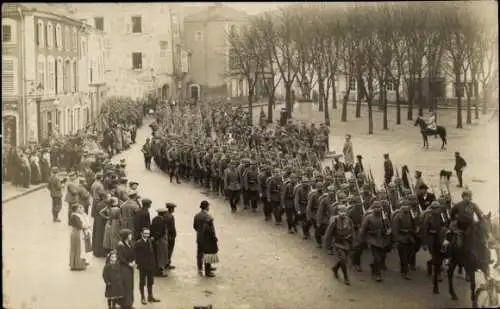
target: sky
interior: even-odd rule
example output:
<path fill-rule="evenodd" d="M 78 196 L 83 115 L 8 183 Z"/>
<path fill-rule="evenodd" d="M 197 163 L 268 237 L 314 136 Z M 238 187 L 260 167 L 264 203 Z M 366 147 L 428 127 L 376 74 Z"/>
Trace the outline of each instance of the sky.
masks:
<path fill-rule="evenodd" d="M 296 3 L 298 2 L 221 2 L 222 4 L 238 10 L 243 11 L 250 15 L 262 13 L 268 11 L 279 9 L 281 7 Z M 206 3 L 198 3 L 184 3 L 184 7 L 190 7 L 205 6 L 210 3 L 204 2 Z"/>

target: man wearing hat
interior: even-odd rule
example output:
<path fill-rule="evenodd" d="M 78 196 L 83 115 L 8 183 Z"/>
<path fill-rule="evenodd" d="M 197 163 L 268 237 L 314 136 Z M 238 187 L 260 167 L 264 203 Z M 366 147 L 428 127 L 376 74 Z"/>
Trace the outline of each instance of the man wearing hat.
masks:
<path fill-rule="evenodd" d="M 205 275 L 211 274 L 214 269 L 208 264 L 203 265 L 203 228 L 206 223 L 214 219 L 212 217 L 208 212 L 209 210 L 209 204 L 207 200 L 203 200 L 200 204 L 201 211 L 194 216 L 193 225 L 194 230 L 195 230 L 197 235 L 196 239 L 197 243 L 197 268 L 200 275 L 202 274 L 203 270 L 203 266 L 205 266 Z"/>
<path fill-rule="evenodd" d="M 461 194 L 462 200 L 453 206 L 450 214 L 452 222 L 457 226 L 459 234 L 458 237 L 463 238 L 464 233 L 471 226 L 474 221 L 474 214 L 478 220 L 484 220 L 484 215 L 478 206 L 478 205 L 472 202 L 472 192 L 466 188 Z"/>
<path fill-rule="evenodd" d="M 102 172 L 98 172 L 95 174 L 95 178 L 90 188 L 90 192 L 94 201 L 98 200 L 100 192 L 101 192 L 105 191 L 104 186 L 102 182 L 103 176 Z"/>
<path fill-rule="evenodd" d="M 400 270 L 401 274 L 405 280 L 411 280 L 408 274 L 411 257 L 414 252 L 414 246 L 416 235 L 416 227 L 410 211 L 410 206 L 405 202 L 394 215 L 392 219 L 392 229 L 394 240 L 397 246 L 400 263 Z"/>
<path fill-rule="evenodd" d="M 297 184 L 297 175 L 294 173 L 292 173 L 289 180 L 284 183 L 281 190 L 281 203 L 282 207 L 285 211 L 287 222 L 288 228 L 288 232 L 291 233 L 297 232 L 296 224 L 296 213 L 294 205 L 294 191 Z"/>
<path fill-rule="evenodd" d="M 347 267 L 349 252 L 351 250 L 354 237 L 354 230 L 353 223 L 347 212 L 348 208 L 344 205 L 338 205 L 337 210 L 339 215 L 335 215 L 329 223 L 323 239 L 325 250 L 334 247 L 335 265 L 331 268 L 337 281 L 339 278 L 338 273 L 339 267 L 343 274 L 345 284 L 350 285 L 347 269 Z"/>
<path fill-rule="evenodd" d="M 242 190 L 241 191 L 243 201 L 244 209 L 248 209 L 249 205 L 249 194 L 247 190 L 245 189 L 244 185 L 244 181 L 245 175 L 250 167 L 250 160 L 247 158 L 243 158 L 245 159 L 242 159 L 237 169 L 238 174 L 240 178 L 240 182 Z"/>
<path fill-rule="evenodd" d="M 384 157 L 384 181 L 387 186 L 391 181 L 394 176 L 394 168 L 392 163 L 389 157 L 389 153 L 388 155 L 387 153 L 383 155 Z"/>
<path fill-rule="evenodd" d="M 159 302 L 159 299 L 154 298 L 153 294 L 154 274 L 156 268 L 155 257 L 155 253 L 152 241 L 150 237 L 151 233 L 150 229 L 148 227 L 144 227 L 140 233 L 141 237 L 134 243 L 135 262 L 139 271 L 139 287 L 141 298 L 141 302 L 144 306 L 149 302 Z M 144 289 L 147 282 L 147 287 L 148 297 L 146 302 Z"/>
<path fill-rule="evenodd" d="M 127 184 L 128 180 L 127 178 L 122 178 L 118 180 L 118 184 L 115 189 L 114 191 L 114 195 L 122 202 L 124 202 L 129 199 L 128 195 L 128 192 L 131 191 L 131 190 L 127 188 Z"/>
<path fill-rule="evenodd" d="M 281 178 L 279 169 L 274 169 L 272 175 L 267 182 L 266 190 L 266 194 L 268 202 L 270 206 L 268 210 L 269 210 L 273 213 L 275 222 L 276 225 L 280 225 L 282 221 L 283 210 L 281 206 L 281 188 L 283 184 Z M 270 213 L 265 213 L 266 217 L 266 222 L 270 217 Z"/>
<path fill-rule="evenodd" d="M 141 231 L 146 227 L 150 227 L 151 225 L 150 213 L 149 211 L 151 207 L 152 202 L 150 199 L 144 198 L 146 199 L 142 199 L 142 207 L 139 208 L 134 214 L 134 239 L 136 240 L 140 238 L 141 236 Z"/>
<path fill-rule="evenodd" d="M 175 245 L 176 233 L 175 218 L 173 214 L 177 206 L 173 203 L 166 203 L 167 212 L 164 214 L 164 218 L 166 223 L 167 230 L 168 248 L 168 262 L 167 269 L 173 269 L 176 267 L 171 264 L 172 260 L 171 259 Z"/>
<path fill-rule="evenodd" d="M 422 176 L 422 172 L 418 170 L 416 170 L 415 173 L 415 177 L 414 192 L 417 192 L 422 185 L 422 184 L 426 184 L 425 183 Z"/>
<path fill-rule="evenodd" d="M 454 169 L 456 172 L 459 184 L 456 186 L 461 188 L 463 184 L 463 179 L 462 177 L 464 168 L 468 165 L 467 164 L 465 160 L 460 154 L 459 152 L 455 152 L 455 165 Z"/>
<path fill-rule="evenodd" d="M 322 238 L 327 228 L 331 218 L 335 213 L 336 204 L 334 206 L 335 200 L 335 190 L 333 186 L 329 186 L 324 194 L 319 197 L 318 206 L 315 218 L 317 225 L 315 232 L 315 237 L 319 249 L 322 245 Z"/>
<path fill-rule="evenodd" d="M 86 214 L 88 214 L 88 212 L 90 205 L 90 194 L 87 190 L 87 183 L 85 179 L 81 179 L 79 180 L 78 193 L 78 200 L 79 204 L 83 206 Z"/>
<path fill-rule="evenodd" d="M 79 187 L 77 176 L 75 172 L 71 172 L 69 175 L 69 180 L 67 184 L 67 188 L 66 192 L 65 201 L 68 205 L 68 223 L 69 225 L 71 215 L 73 211 L 72 210 L 74 205 L 78 204 L 79 200 L 79 195 L 78 197 L 79 190 L 78 185 Z"/>
<path fill-rule="evenodd" d="M 363 159 L 361 155 L 357 155 L 356 158 L 356 162 L 354 166 L 354 174 L 357 179 L 359 175 L 362 172 L 364 172 L 364 168 L 362 163 L 362 159 Z"/>
<path fill-rule="evenodd" d="M 421 209 L 425 211 L 433 201 L 436 201 L 436 197 L 434 193 L 428 191 L 428 189 L 427 185 L 422 183 L 418 188 L 417 198 Z"/>
<path fill-rule="evenodd" d="M 62 208 L 62 194 L 63 184 L 57 174 L 59 169 L 56 167 L 52 167 L 51 171 L 51 175 L 49 176 L 48 183 L 48 188 L 52 201 L 52 214 L 54 222 L 61 222 L 58 216 Z"/>
<path fill-rule="evenodd" d="M 319 200 L 320 198 L 323 194 L 324 190 L 324 186 L 322 182 L 317 182 L 315 186 L 315 189 L 310 192 L 308 196 L 308 199 L 306 211 L 306 216 L 308 224 L 308 226 L 307 230 L 309 231 L 310 226 L 313 226 L 315 229 L 315 235 L 319 235 L 317 232 L 318 228 L 319 230 L 316 220 L 316 214 L 319 207 Z M 310 237 L 309 236 L 308 234 L 306 238 Z"/>
<path fill-rule="evenodd" d="M 354 162 L 354 155 L 353 146 L 351 140 L 351 136 L 350 134 L 346 134 L 345 141 L 343 149 L 343 153 L 345 162 L 346 170 L 350 170 L 353 166 Z"/>
<path fill-rule="evenodd" d="M 140 208 L 136 199 L 137 197 L 137 192 L 132 190 L 128 192 L 128 199 L 121 205 L 120 210 L 120 218 L 121 228 L 126 228 L 131 230 L 135 234 L 141 231 L 135 231 L 134 226 L 134 216 L 135 212 Z"/>
<path fill-rule="evenodd" d="M 151 170 L 151 161 L 153 156 L 152 149 L 152 145 L 150 141 L 150 138 L 148 138 L 147 137 L 146 142 L 142 147 L 141 152 L 143 153 L 144 157 L 145 166 L 147 170 Z"/>
<path fill-rule="evenodd" d="M 246 193 L 248 198 L 251 205 L 252 211 L 256 212 L 258 204 L 259 194 L 259 187 L 258 176 L 259 178 L 256 161 L 252 160 L 248 169 L 243 176 L 243 187 Z"/>
<path fill-rule="evenodd" d="M 236 212 L 239 199 L 239 196 L 241 188 L 240 182 L 240 178 L 236 169 L 237 163 L 236 161 L 232 161 L 228 168 L 226 170 L 224 174 L 224 187 L 226 190 L 232 212 Z"/>
<path fill-rule="evenodd" d="M 381 272 L 385 256 L 384 223 L 382 215 L 382 206 L 380 202 L 376 201 L 371 205 L 372 212 L 366 215 L 363 219 L 362 225 L 361 225 L 359 238 L 361 242 L 365 242 L 370 248 L 373 256 L 373 260 L 371 267 L 372 275 L 375 281 L 380 282 L 382 281 L 382 276 Z"/>
<path fill-rule="evenodd" d="M 167 277 L 165 271 L 169 262 L 167 230 L 166 221 L 164 215 L 168 212 L 167 209 L 157 209 L 157 215 L 152 219 L 151 226 L 151 235 L 153 242 L 156 260 L 156 276 L 163 277 Z"/>

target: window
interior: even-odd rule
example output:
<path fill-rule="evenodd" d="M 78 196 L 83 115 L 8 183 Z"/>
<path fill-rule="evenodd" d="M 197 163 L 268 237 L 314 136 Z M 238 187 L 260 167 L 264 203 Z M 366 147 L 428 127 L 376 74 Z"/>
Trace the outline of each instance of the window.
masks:
<path fill-rule="evenodd" d="M 180 32 L 180 29 L 177 16 L 176 15 L 172 15 L 172 29 L 174 37 L 178 37 Z"/>
<path fill-rule="evenodd" d="M 166 55 L 168 47 L 168 41 L 160 41 L 160 57 L 166 57 Z"/>
<path fill-rule="evenodd" d="M 73 51 L 77 51 L 77 32 L 76 28 L 73 28 L 72 31 L 72 49 Z"/>
<path fill-rule="evenodd" d="M 53 57 L 49 56 L 47 59 L 47 82 L 46 80 L 47 87 L 46 87 L 49 93 L 52 94 L 55 92 L 56 74 L 56 65 Z"/>
<path fill-rule="evenodd" d="M 83 37 L 81 40 L 81 57 L 85 57 L 86 55 L 87 48 L 85 39 Z"/>
<path fill-rule="evenodd" d="M 71 31 L 69 27 L 65 27 L 64 44 L 65 50 L 69 51 L 70 49 L 71 51 Z"/>
<path fill-rule="evenodd" d="M 64 63 L 63 70 L 63 90 L 65 94 L 71 92 L 70 83 L 70 69 L 71 65 L 70 60 L 66 60 Z"/>
<path fill-rule="evenodd" d="M 203 39 L 203 33 L 201 31 L 197 31 L 195 34 L 195 41 L 202 41 Z"/>
<path fill-rule="evenodd" d="M 56 79 L 56 94 L 62 94 L 64 90 L 64 77 L 63 62 L 62 58 L 58 58 L 57 60 L 57 64 L 56 73 L 57 74 Z"/>
<path fill-rule="evenodd" d="M 55 30 L 55 35 L 56 47 L 60 50 L 61 50 L 63 46 L 62 45 L 62 29 L 60 25 L 58 24 L 57 23 Z"/>
<path fill-rule="evenodd" d="M 393 91 L 397 90 L 395 88 L 395 84 L 393 80 L 389 79 L 386 82 L 386 91 Z"/>
<path fill-rule="evenodd" d="M 46 28 L 47 26 L 46 30 L 47 46 L 49 49 L 53 47 L 54 43 L 54 32 L 53 25 L 49 22 L 48 21 Z"/>
<path fill-rule="evenodd" d="M 94 25 L 97 30 L 104 31 L 104 18 L 102 17 L 94 17 Z"/>
<path fill-rule="evenodd" d="M 73 81 L 74 79 L 73 86 L 73 92 L 76 93 L 78 88 L 77 87 L 78 83 L 77 66 L 76 60 L 73 60 L 72 66 L 73 66 L 72 72 L 73 76 Z"/>
<path fill-rule="evenodd" d="M 142 53 L 140 52 L 135 52 L 133 53 L 132 54 L 132 68 L 135 69 L 142 69 Z"/>
<path fill-rule="evenodd" d="M 38 57 L 37 74 L 37 85 L 41 85 L 44 89 L 46 88 L 46 84 L 45 79 L 46 81 L 45 73 L 46 63 L 45 58 L 43 55 L 39 55 Z"/>
<path fill-rule="evenodd" d="M 229 53 L 229 69 L 232 70 L 237 70 L 239 66 L 239 61 L 237 53 L 234 49 L 235 48 L 230 48 Z"/>
<path fill-rule="evenodd" d="M 45 30 L 43 21 L 39 20 L 37 23 L 37 45 L 40 47 L 45 47 Z"/>
<path fill-rule="evenodd" d="M 2 43 L 9 43 L 13 42 L 13 37 L 12 26 L 10 25 L 2 25 Z"/>
<path fill-rule="evenodd" d="M 132 33 L 141 33 L 142 31 L 142 20 L 141 16 L 133 16 L 132 19 Z"/>
<path fill-rule="evenodd" d="M 2 91 L 4 94 L 15 95 L 17 94 L 17 59 L 13 57 L 2 56 Z"/>
<path fill-rule="evenodd" d="M 350 90 L 354 90 L 355 92 L 356 88 L 356 79 L 354 77 L 350 77 L 349 80 L 349 88 Z"/>

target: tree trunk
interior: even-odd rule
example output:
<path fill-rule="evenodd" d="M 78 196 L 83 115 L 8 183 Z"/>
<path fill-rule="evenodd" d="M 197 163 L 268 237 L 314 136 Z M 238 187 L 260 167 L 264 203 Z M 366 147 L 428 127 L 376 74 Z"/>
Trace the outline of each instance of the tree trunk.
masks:
<path fill-rule="evenodd" d="M 397 112 L 396 119 L 396 124 L 399 125 L 401 124 L 401 107 L 400 96 L 399 83 L 397 83 L 395 84 L 396 90 L 396 114 Z"/>
<path fill-rule="evenodd" d="M 471 105 L 472 101 L 471 94 L 469 89 L 467 89 L 467 93 L 466 110 L 466 124 L 470 125 L 471 123 L 472 125 L 472 114 Z"/>
<path fill-rule="evenodd" d="M 325 99 L 325 88 L 324 90 L 325 84 L 324 79 L 320 73 L 318 76 L 318 78 L 319 96 L 320 104 L 324 103 L 324 117 L 325 123 L 330 127 L 329 111 L 328 105 Z"/>
<path fill-rule="evenodd" d="M 249 125 L 252 126 L 253 124 L 253 89 L 249 89 L 248 98 L 249 117 L 248 122 L 249 120 Z M 253 87 L 249 86 L 251 87 L 249 88 L 255 88 Z"/>
<path fill-rule="evenodd" d="M 357 90 L 356 107 L 355 116 L 356 118 L 360 118 L 361 116 L 361 105 L 364 94 L 360 86 L 363 81 L 361 77 L 358 77 L 357 82 L 356 88 Z"/>
<path fill-rule="evenodd" d="M 411 121 L 412 119 L 413 121 L 413 107 L 415 92 L 415 86 L 414 77 L 412 76 L 411 75 L 408 84 L 407 82 L 408 93 L 407 120 Z"/>
<path fill-rule="evenodd" d="M 482 101 L 483 99 L 482 106 L 482 114 L 485 115 L 488 113 L 488 108 L 489 94 L 488 90 L 489 91 L 485 83 L 482 83 Z"/>
<path fill-rule="evenodd" d="M 337 109 L 337 98 L 336 87 L 335 78 L 331 78 L 330 81 L 332 89 L 332 109 L 335 110 Z"/>
<path fill-rule="evenodd" d="M 456 128 L 460 128 L 459 129 L 463 128 L 462 121 L 462 103 L 463 87 L 459 87 L 458 95 L 457 100 L 457 123 Z M 461 85 L 461 74 L 459 73 L 455 73 L 455 85 Z"/>
<path fill-rule="evenodd" d="M 287 119 L 291 119 L 292 117 L 292 100 L 291 87 L 292 87 L 291 83 L 285 83 L 285 93 L 286 111 L 286 117 Z"/>
<path fill-rule="evenodd" d="M 384 86 L 383 93 L 383 130 L 388 130 L 388 104 L 387 95 L 387 91 Z"/>
<path fill-rule="evenodd" d="M 370 135 L 373 134 L 373 121 L 372 104 L 372 100 L 371 98 L 367 98 L 368 110 L 368 116 L 369 128 L 369 132 L 368 132 Z"/>
<path fill-rule="evenodd" d="M 273 114 L 274 108 L 273 108 L 275 103 L 275 99 L 274 90 L 273 92 L 269 94 L 268 101 L 268 107 L 267 105 L 268 113 L 268 123 L 271 124 L 273 123 Z"/>

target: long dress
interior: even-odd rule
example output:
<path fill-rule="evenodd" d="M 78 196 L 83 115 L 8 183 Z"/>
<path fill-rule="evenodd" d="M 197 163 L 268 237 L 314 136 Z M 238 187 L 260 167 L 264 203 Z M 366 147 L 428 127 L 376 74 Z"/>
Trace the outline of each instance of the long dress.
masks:
<path fill-rule="evenodd" d="M 70 257 L 69 265 L 71 270 L 85 270 L 87 266 L 85 245 L 84 236 L 85 231 L 88 227 L 84 219 L 81 215 L 77 213 L 73 213 L 70 217 L 70 225 L 72 229 L 70 236 Z"/>
<path fill-rule="evenodd" d="M 119 232 L 121 228 L 120 221 L 120 208 L 116 206 L 110 208 L 106 208 L 101 212 L 107 217 L 107 221 L 105 226 L 103 242 L 103 247 L 108 250 L 112 250 L 116 249 L 116 245 L 119 239 Z"/>
<path fill-rule="evenodd" d="M 125 309 L 129 309 L 132 307 L 134 300 L 134 269 L 128 264 L 135 260 L 134 253 L 134 249 L 129 245 L 119 241 L 116 248 L 117 250 L 117 258 L 120 265 L 120 269 L 124 291 L 124 296 L 120 305 L 121 308 Z"/>
<path fill-rule="evenodd" d="M 106 201 L 97 201 L 92 208 L 92 217 L 94 218 L 92 234 L 93 255 L 96 257 L 106 257 L 106 251 L 103 245 L 104 241 L 104 236 L 107 219 L 100 214 L 100 211 L 106 207 Z"/>

